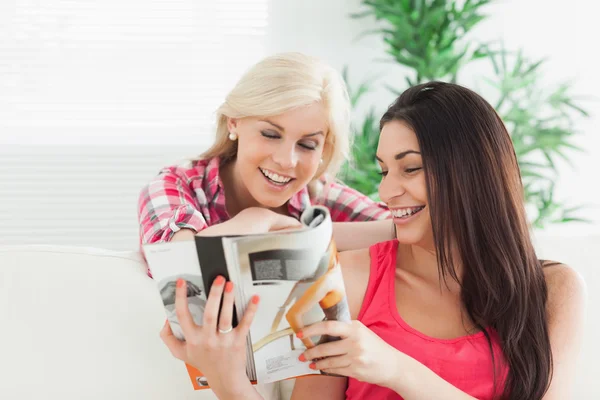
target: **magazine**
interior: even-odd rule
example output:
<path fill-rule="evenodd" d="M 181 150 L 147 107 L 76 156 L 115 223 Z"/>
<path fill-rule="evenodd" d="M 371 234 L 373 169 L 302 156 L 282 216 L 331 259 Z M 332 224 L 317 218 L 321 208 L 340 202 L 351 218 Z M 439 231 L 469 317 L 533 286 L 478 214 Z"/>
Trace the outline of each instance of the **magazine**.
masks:
<path fill-rule="evenodd" d="M 332 223 L 328 209 L 320 206 L 311 206 L 300 217 L 302 229 L 238 236 L 195 236 L 193 240 L 144 245 L 146 258 L 162 299 L 172 331 L 181 340 L 185 340 L 175 314 L 175 283 L 179 278 L 186 279 L 189 308 L 196 323 L 201 326 L 208 292 L 214 279 L 220 274 L 234 283 L 235 308 L 233 326 L 241 319 L 252 296 L 258 294 L 261 300 L 247 339 L 247 375 L 251 382 L 268 383 L 305 375 L 326 374 L 309 368 L 309 363 L 299 361 L 298 356 L 305 350 L 319 343 L 340 339 L 326 336 L 298 339 L 295 334 L 305 326 L 327 319 L 350 322 L 350 315 L 336 248 L 332 236 Z M 209 388 L 208 383 L 200 371 L 187 364 L 187 369 L 195 389 Z"/>

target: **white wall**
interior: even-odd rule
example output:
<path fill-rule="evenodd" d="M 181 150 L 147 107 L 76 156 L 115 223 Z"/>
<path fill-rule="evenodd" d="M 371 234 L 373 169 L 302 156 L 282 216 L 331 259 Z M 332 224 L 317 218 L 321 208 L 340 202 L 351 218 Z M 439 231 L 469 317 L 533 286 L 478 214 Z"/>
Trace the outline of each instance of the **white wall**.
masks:
<path fill-rule="evenodd" d="M 0 2 L 0 244 L 70 244 L 125 250 L 138 248 L 137 200 L 140 188 L 164 166 L 201 153 L 213 139 L 214 112 L 227 92 L 246 68 L 262 57 L 267 11 L 267 0 L 217 0 L 209 1 L 181 0 L 90 0 L 82 1 L 58 0 L 46 2 L 17 0 Z"/>
<path fill-rule="evenodd" d="M 595 16 L 600 10 L 600 3 L 587 0 L 573 0 L 567 3 L 557 0 L 505 0 L 487 8 L 487 13 L 492 16 L 473 33 L 482 41 L 503 39 L 508 49 L 524 48 L 526 55 L 535 59 L 547 57 L 544 84 L 548 85 L 574 79 L 574 93 L 590 100 L 583 103 L 592 114 L 591 119 L 581 119 L 578 127 L 582 132 L 576 143 L 585 148 L 587 153 L 574 155 L 575 169 L 563 163 L 559 165 L 561 177 L 557 185 L 557 197 L 572 204 L 590 204 L 584 214 L 596 223 L 591 225 L 585 224 L 558 225 L 547 229 L 552 232 L 577 235 L 600 231 L 600 189 L 598 174 L 600 167 L 600 134 L 597 128 L 600 124 L 600 60 L 596 49 L 600 28 Z M 378 76 L 381 83 L 402 85 L 406 69 L 381 60 L 387 59 L 382 41 L 375 35 L 356 40 L 359 33 L 377 27 L 373 19 L 351 20 L 347 14 L 363 9 L 359 0 L 310 0 L 299 2 L 292 0 L 270 0 L 267 50 L 271 52 L 296 50 L 310 53 L 323 58 L 339 69 L 348 64 L 352 80 L 356 83 L 369 76 Z M 487 64 L 481 63 L 468 68 L 459 78 L 462 83 L 476 90 L 476 77 L 488 74 Z M 380 87 L 373 95 L 365 99 L 363 106 L 374 105 L 382 112 L 394 98 L 388 91 Z"/>

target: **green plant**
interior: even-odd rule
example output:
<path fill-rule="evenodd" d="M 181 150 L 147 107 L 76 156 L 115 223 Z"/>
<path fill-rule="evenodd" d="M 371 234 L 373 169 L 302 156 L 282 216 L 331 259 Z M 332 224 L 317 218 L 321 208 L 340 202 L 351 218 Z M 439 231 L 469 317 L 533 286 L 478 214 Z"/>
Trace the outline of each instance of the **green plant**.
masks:
<path fill-rule="evenodd" d="M 380 169 L 376 163 L 374 163 L 378 141 L 379 133 L 378 117 L 373 106 L 367 112 L 362 121 L 357 124 L 353 123 L 352 129 L 353 133 L 352 159 L 347 163 L 343 165 L 340 174 L 340 179 L 350 186 L 376 200 L 378 200 L 377 186 L 373 184 L 381 180 Z M 367 80 L 359 85 L 355 91 L 349 84 L 348 89 L 352 107 L 356 107 L 365 94 L 369 92 L 372 85 L 372 80 Z M 344 79 L 348 82 L 348 71 L 346 67 L 343 72 Z"/>
<path fill-rule="evenodd" d="M 558 158 L 569 161 L 569 152 L 582 150 L 573 144 L 573 136 L 577 133 L 573 117 L 589 115 L 576 102 L 567 83 L 549 89 L 541 83 L 541 70 L 544 60 L 531 61 L 524 56 L 522 49 L 515 52 L 508 51 L 502 46 L 477 42 L 468 34 L 487 17 L 482 11 L 492 0 L 363 0 L 366 11 L 350 15 L 354 18 L 374 17 L 381 27 L 363 33 L 380 35 L 386 45 L 386 52 L 394 62 L 410 68 L 411 72 L 405 79 L 404 88 L 430 80 L 459 82 L 461 69 L 474 61 L 491 63 L 493 77 L 480 77 L 481 81 L 496 92 L 495 108 L 506 124 L 513 141 L 521 170 L 530 219 L 534 227 L 542 227 L 550 223 L 580 221 L 575 215 L 578 207 L 568 207 L 554 198 L 555 181 L 558 175 L 556 164 Z M 374 155 L 376 149 L 378 132 L 374 109 L 372 107 L 361 123 L 354 124 L 353 162 L 344 166 L 341 177 L 347 184 L 375 198 L 379 180 Z M 371 88 L 374 82 L 362 82 L 356 90 L 350 90 L 354 107 Z M 404 89 L 387 85 L 388 89 L 398 94 Z"/>

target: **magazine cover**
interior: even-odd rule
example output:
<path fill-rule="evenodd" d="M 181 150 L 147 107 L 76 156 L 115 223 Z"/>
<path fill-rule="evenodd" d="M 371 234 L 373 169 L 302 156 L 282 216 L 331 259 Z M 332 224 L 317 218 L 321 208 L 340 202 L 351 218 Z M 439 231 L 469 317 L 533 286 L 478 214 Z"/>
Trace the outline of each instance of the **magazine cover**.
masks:
<path fill-rule="evenodd" d="M 194 241 L 152 244 L 144 246 L 148 263 L 155 280 L 174 334 L 184 340 L 174 312 L 174 293 L 176 280 L 183 277 L 188 283 L 188 294 L 189 307 L 196 323 L 201 325 L 207 290 L 216 276 L 221 275 L 234 282 L 235 306 L 234 325 L 240 320 L 251 297 L 257 293 L 262 299 L 249 333 L 247 348 L 247 375 L 252 382 L 267 383 L 304 375 L 322 373 L 308 368 L 309 363 L 299 361 L 298 356 L 307 348 L 321 342 L 339 339 L 331 337 L 318 337 L 298 339 L 296 335 L 303 327 L 326 319 L 350 322 L 350 316 L 335 244 L 332 239 L 332 225 L 328 210 L 323 207 L 310 207 L 302 214 L 301 221 L 304 227 L 300 229 L 255 235 L 224 237 L 204 237 L 196 236 Z M 209 388 L 201 372 L 191 366 L 186 366 L 195 389 Z"/>

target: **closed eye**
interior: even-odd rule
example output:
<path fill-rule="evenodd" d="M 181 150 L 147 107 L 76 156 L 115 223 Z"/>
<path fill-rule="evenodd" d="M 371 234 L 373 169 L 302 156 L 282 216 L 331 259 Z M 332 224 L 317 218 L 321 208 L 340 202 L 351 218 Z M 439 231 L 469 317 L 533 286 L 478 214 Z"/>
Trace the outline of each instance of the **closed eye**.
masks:
<path fill-rule="evenodd" d="M 318 143 L 313 142 L 309 142 L 307 143 L 299 143 L 299 145 L 303 148 L 307 150 L 316 150 L 318 146 Z"/>
<path fill-rule="evenodd" d="M 270 139 L 277 139 L 281 137 L 278 133 L 266 131 L 261 131 L 262 136 L 263 136 Z"/>
<path fill-rule="evenodd" d="M 319 145 L 319 143 L 314 141 L 310 141 L 306 142 L 301 142 L 297 144 L 305 150 L 309 150 L 312 151 L 317 149 Z M 281 135 L 275 132 L 267 131 L 261 131 L 262 136 L 266 138 L 275 140 L 276 139 L 280 139 Z"/>

